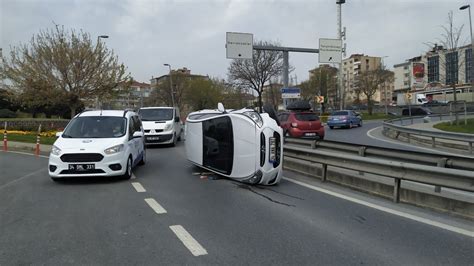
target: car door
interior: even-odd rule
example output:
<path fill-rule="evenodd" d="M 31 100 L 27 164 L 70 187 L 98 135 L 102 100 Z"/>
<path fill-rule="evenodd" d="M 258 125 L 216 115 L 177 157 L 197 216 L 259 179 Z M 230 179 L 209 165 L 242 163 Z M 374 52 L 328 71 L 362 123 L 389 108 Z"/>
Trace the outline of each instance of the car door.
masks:
<path fill-rule="evenodd" d="M 144 139 L 143 137 L 141 138 L 135 138 L 135 142 L 134 144 L 137 151 L 138 156 L 141 158 L 143 155 L 145 147 L 144 143 Z M 134 132 L 143 132 L 143 128 L 141 122 L 141 121 L 138 116 L 133 116 L 132 119 L 134 120 L 134 124 L 135 128 Z"/>
<path fill-rule="evenodd" d="M 128 144 L 127 142 L 128 148 L 128 152 L 132 155 L 132 159 L 134 166 L 137 162 L 138 152 L 137 148 L 138 146 L 138 139 L 132 137 L 136 129 L 135 121 L 134 120 L 132 115 L 130 118 L 129 116 L 128 122 L 129 126 L 128 127 L 129 134 L 128 135 Z"/>

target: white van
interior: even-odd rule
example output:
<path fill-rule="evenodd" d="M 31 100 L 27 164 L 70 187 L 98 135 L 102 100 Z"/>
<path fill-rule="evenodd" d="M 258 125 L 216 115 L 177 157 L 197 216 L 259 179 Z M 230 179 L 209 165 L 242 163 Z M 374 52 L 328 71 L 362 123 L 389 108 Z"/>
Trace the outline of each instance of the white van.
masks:
<path fill-rule="evenodd" d="M 186 139 L 185 144 L 187 159 L 197 166 L 238 181 L 253 184 L 273 185 L 278 183 L 282 177 L 283 134 L 282 129 L 278 124 L 274 111 L 260 114 L 251 109 L 225 110 L 220 103 L 218 110 L 203 110 L 195 112 L 189 114 L 186 121 Z"/>
<path fill-rule="evenodd" d="M 145 107 L 139 109 L 138 113 L 142 122 L 145 134 L 145 141 L 147 145 L 162 144 L 167 144 L 176 145 L 176 142 L 181 140 L 183 129 L 179 113 L 179 109 L 176 107 Z"/>

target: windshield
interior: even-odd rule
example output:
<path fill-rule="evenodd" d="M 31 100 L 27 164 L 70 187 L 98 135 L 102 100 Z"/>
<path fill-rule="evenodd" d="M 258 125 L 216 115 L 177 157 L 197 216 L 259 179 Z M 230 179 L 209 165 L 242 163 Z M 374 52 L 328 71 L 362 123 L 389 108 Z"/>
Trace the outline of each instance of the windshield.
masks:
<path fill-rule="evenodd" d="M 163 121 L 172 120 L 173 118 L 173 109 L 170 109 L 158 108 L 156 109 L 141 109 L 139 110 L 139 114 L 141 118 L 142 121 Z"/>
<path fill-rule="evenodd" d="M 94 117 L 79 117 L 72 120 L 62 135 L 62 137 L 67 138 L 116 138 L 124 136 L 126 132 L 126 119 L 122 117 L 92 116 Z"/>

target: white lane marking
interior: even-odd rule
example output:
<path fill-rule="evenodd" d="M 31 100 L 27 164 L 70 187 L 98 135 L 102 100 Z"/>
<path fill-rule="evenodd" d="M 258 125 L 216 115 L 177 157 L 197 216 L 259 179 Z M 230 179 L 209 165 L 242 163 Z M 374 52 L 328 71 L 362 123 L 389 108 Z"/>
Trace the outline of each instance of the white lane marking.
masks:
<path fill-rule="evenodd" d="M 6 187 L 10 186 L 10 185 L 20 181 L 21 180 L 36 174 L 42 171 L 44 171 L 47 169 L 40 169 L 36 171 L 28 174 L 16 179 L 9 182 L 5 184 L 0 186 L 0 189 L 6 188 Z"/>
<path fill-rule="evenodd" d="M 12 153 L 26 155 L 32 156 L 36 156 L 35 154 L 31 153 L 22 152 L 14 151 L 7 151 L 7 153 Z M 42 155 L 38 155 L 38 157 L 45 158 L 49 158 L 49 156 Z M 2 152 L 6 152 L 4 151 L 2 150 Z"/>
<path fill-rule="evenodd" d="M 390 143 L 394 144 L 408 147 L 412 148 L 416 148 L 427 151 L 434 152 L 438 154 L 442 154 L 456 156 L 460 157 L 473 158 L 466 155 L 462 155 L 445 151 L 443 150 L 432 149 L 425 147 L 422 146 L 405 143 L 401 141 L 390 140 L 386 139 L 379 138 L 375 136 L 372 135 L 372 132 L 382 127 L 383 126 L 379 126 L 370 130 L 367 132 L 367 136 L 373 139 Z"/>
<path fill-rule="evenodd" d="M 133 182 L 131 183 L 133 187 L 134 187 L 136 191 L 140 193 L 141 192 L 146 192 L 145 188 L 138 182 Z"/>
<path fill-rule="evenodd" d="M 163 214 L 168 212 L 155 200 L 156 199 L 151 198 L 146 198 L 145 200 L 148 205 L 158 214 Z"/>
<path fill-rule="evenodd" d="M 335 192 L 321 188 L 295 180 L 285 177 L 282 178 L 288 181 L 310 189 L 314 190 L 349 201 L 385 212 L 402 217 L 437 227 L 457 233 L 471 237 L 474 237 L 474 231 L 471 231 L 431 220 L 406 213 L 381 206 L 351 197 Z"/>
<path fill-rule="evenodd" d="M 207 255 L 208 254 L 206 250 L 180 225 L 173 225 L 169 227 L 192 254 L 195 256 Z"/>

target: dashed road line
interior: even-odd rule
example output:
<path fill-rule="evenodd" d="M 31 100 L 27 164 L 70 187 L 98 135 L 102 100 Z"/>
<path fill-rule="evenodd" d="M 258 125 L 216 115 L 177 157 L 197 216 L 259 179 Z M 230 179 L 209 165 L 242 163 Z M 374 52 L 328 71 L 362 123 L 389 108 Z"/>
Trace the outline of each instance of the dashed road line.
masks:
<path fill-rule="evenodd" d="M 426 224 L 440 228 L 457 233 L 471 237 L 474 237 L 474 231 L 471 231 L 461 228 L 438 222 L 406 213 L 378 205 L 358 199 L 325 189 L 292 179 L 290 178 L 284 177 L 282 178 L 288 181 L 310 189 L 317 191 L 349 201 L 388 213 L 409 219 Z"/>
<path fill-rule="evenodd" d="M 133 182 L 131 183 L 133 187 L 134 187 L 136 191 L 140 193 L 142 192 L 146 192 L 145 188 L 138 182 Z"/>
<path fill-rule="evenodd" d="M 163 214 L 168 212 L 154 199 L 152 198 L 146 198 L 145 201 L 157 214 Z"/>
<path fill-rule="evenodd" d="M 185 228 L 180 225 L 173 225 L 169 227 L 175 234 L 178 238 L 185 246 L 194 256 L 199 256 L 206 255 L 208 254 L 206 250 L 184 229 Z"/>

